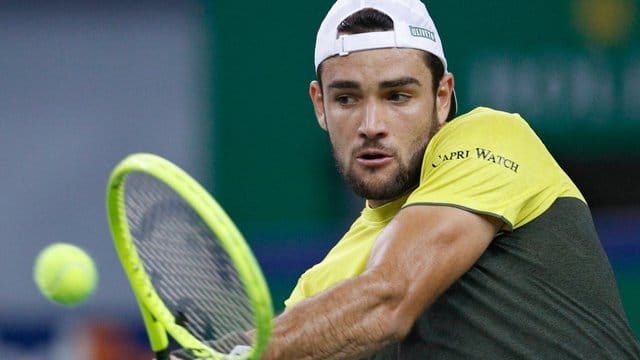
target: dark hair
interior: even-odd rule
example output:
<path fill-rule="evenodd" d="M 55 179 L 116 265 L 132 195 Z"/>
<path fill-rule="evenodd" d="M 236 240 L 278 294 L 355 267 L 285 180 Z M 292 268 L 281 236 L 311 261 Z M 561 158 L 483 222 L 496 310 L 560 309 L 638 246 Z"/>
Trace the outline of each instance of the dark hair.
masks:
<path fill-rule="evenodd" d="M 381 31 L 390 31 L 394 29 L 394 24 L 392 19 L 387 15 L 373 8 L 365 8 L 351 15 L 342 21 L 338 27 L 337 32 L 344 34 L 354 34 Z M 432 89 L 434 93 L 437 91 L 440 81 L 444 74 L 444 66 L 438 57 L 428 52 L 424 51 L 424 58 L 425 64 L 432 74 Z M 322 71 L 322 64 L 320 64 L 317 71 L 317 79 L 322 87 L 321 75 Z"/>

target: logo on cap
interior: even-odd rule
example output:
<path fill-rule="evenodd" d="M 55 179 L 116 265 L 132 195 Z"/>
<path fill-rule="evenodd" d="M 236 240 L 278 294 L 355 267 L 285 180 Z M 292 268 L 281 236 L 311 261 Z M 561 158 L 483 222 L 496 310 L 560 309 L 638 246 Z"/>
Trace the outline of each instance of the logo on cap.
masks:
<path fill-rule="evenodd" d="M 435 42 L 436 42 L 436 39 L 435 34 L 433 31 L 423 28 L 419 27 L 409 26 L 410 32 L 412 36 L 417 37 L 421 37 L 426 38 Z"/>

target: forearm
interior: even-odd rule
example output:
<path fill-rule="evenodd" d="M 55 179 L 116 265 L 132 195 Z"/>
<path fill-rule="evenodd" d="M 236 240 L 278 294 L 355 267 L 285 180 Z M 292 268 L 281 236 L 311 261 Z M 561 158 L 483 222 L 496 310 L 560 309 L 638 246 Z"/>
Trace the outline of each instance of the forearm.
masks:
<path fill-rule="evenodd" d="M 358 359 L 399 340 L 404 335 L 401 327 L 397 327 L 392 315 L 394 308 L 400 301 L 401 296 L 395 291 L 397 287 L 388 285 L 381 276 L 369 273 L 365 273 L 360 276 L 344 282 L 325 292 L 307 300 L 288 310 L 274 320 L 273 334 L 265 355 L 262 359 Z"/>
<path fill-rule="evenodd" d="M 300 303 L 287 311 L 274 321 L 273 336 L 263 360 L 282 359 L 360 359 L 390 344 L 401 341 L 408 333 L 416 318 L 442 293 L 471 267 L 488 246 L 500 225 L 498 220 L 491 219 L 451 207 L 416 206 L 401 211 L 379 236 L 373 249 L 365 272 Z"/>

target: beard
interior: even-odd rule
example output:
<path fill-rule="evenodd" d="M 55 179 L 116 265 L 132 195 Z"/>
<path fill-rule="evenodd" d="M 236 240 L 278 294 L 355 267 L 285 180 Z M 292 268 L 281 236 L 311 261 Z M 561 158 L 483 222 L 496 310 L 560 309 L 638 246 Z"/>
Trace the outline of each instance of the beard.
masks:
<path fill-rule="evenodd" d="M 419 181 L 422 159 L 426 146 L 414 153 L 408 164 L 404 164 L 401 160 L 397 162 L 397 170 L 389 177 L 381 180 L 375 179 L 369 180 L 362 176 L 357 175 L 352 168 L 347 169 L 342 163 L 336 162 L 338 170 L 347 183 L 356 194 L 368 200 L 389 200 L 397 198 L 407 193 L 418 185 Z M 367 174 L 372 174 L 377 170 L 369 170 Z M 380 145 L 374 147 L 383 149 Z M 390 150 L 386 149 L 387 153 Z"/>
<path fill-rule="evenodd" d="M 338 170 L 341 175 L 356 194 L 366 199 L 380 201 L 396 199 L 408 193 L 419 185 L 422 163 L 427 146 L 433 136 L 438 130 L 438 124 L 435 112 L 432 118 L 431 126 L 427 133 L 424 137 L 411 144 L 410 155 L 408 161 L 404 162 L 404 159 L 398 157 L 398 152 L 385 147 L 376 139 L 367 139 L 361 147 L 380 149 L 392 155 L 396 159 L 397 169 L 388 177 L 384 179 L 367 179 L 367 175 L 374 175 L 377 169 L 367 170 L 364 176 L 357 174 L 354 168 L 339 160 L 338 154 L 334 146 L 332 146 L 334 159 Z M 352 153 L 351 159 L 354 159 L 359 149 L 355 149 Z"/>

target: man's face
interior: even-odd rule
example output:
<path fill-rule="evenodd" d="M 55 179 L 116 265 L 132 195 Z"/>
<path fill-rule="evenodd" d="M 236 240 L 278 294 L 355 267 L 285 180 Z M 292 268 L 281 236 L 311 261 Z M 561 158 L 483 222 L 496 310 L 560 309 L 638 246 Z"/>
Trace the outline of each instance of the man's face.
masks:
<path fill-rule="evenodd" d="M 439 91 L 433 93 L 431 73 L 425 64 L 422 51 L 410 49 L 380 49 L 353 53 L 347 56 L 329 58 L 323 64 L 322 76 L 323 90 L 316 81 L 311 84 L 310 92 L 320 126 L 328 132 L 339 171 L 357 194 L 369 200 L 370 205 L 375 207 L 406 194 L 418 185 L 422 160 L 427 144 L 438 129 L 444 124 L 448 110 L 448 103 L 453 83 L 451 76 L 446 75 L 444 94 Z"/>

